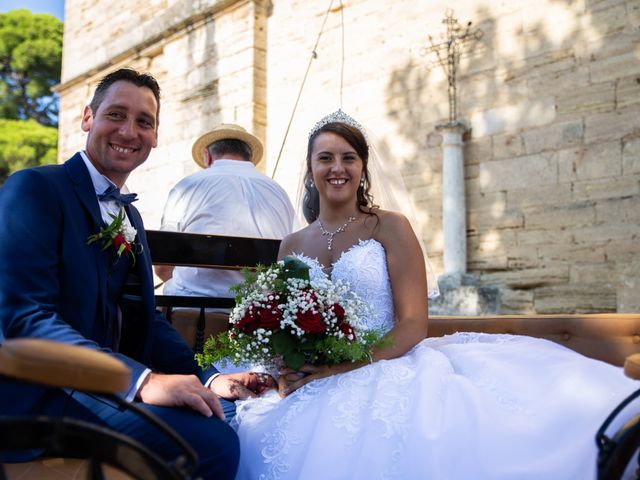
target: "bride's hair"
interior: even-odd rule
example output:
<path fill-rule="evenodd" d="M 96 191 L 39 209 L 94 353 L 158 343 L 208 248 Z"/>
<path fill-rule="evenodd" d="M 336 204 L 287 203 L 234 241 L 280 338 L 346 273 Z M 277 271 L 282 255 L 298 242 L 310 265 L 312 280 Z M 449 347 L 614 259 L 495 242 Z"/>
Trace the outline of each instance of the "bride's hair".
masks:
<path fill-rule="evenodd" d="M 357 207 L 360 212 L 370 215 L 375 215 L 374 209 L 378 207 L 374 202 L 373 196 L 370 192 L 370 175 L 368 167 L 369 153 L 369 148 L 365 137 L 359 129 L 353 126 L 339 122 L 331 122 L 323 125 L 317 129 L 309 136 L 306 159 L 306 171 L 304 179 L 304 194 L 302 204 L 303 214 L 309 224 L 316 220 L 319 214 L 319 197 L 318 190 L 312 182 L 311 165 L 311 158 L 313 147 L 315 140 L 321 133 L 330 132 L 335 134 L 341 137 L 351 145 L 363 162 L 363 168 L 364 184 L 360 185 L 357 191 Z"/>

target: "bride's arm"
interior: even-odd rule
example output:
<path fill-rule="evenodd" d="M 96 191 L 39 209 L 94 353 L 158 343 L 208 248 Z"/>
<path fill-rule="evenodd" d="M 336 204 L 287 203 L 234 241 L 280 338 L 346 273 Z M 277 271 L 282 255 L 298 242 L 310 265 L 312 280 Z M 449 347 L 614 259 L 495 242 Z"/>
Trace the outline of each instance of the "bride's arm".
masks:
<path fill-rule="evenodd" d="M 378 238 L 385 248 L 393 298 L 395 314 L 394 326 L 388 334 L 391 338 L 392 342 L 386 347 L 374 352 L 373 360 L 395 358 L 403 355 L 427 336 L 428 305 L 427 300 L 427 285 L 425 263 L 422 249 L 410 224 L 406 217 L 397 213 L 387 212 L 381 226 Z"/>
<path fill-rule="evenodd" d="M 373 351 L 372 361 L 395 358 L 403 355 L 426 337 L 428 312 L 426 271 L 422 250 L 409 222 L 403 215 L 390 212 L 380 212 L 380 224 L 375 236 L 383 245 L 386 251 L 387 263 L 391 284 L 395 313 L 395 325 L 387 335 L 391 340 L 382 348 Z M 313 366 L 307 365 L 301 369 L 307 376 L 299 378 L 293 374 L 278 382 L 281 394 L 286 395 L 315 379 L 352 370 L 365 365 L 361 362 L 348 362 L 330 366 Z"/>

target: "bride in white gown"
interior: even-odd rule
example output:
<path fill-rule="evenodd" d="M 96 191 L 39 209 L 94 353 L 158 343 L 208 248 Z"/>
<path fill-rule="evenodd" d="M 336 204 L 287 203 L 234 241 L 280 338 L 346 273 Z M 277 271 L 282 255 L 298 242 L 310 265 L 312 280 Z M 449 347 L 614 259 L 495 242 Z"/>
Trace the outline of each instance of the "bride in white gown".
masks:
<path fill-rule="evenodd" d="M 324 118 L 311 132 L 307 159 L 309 186 L 318 192 L 319 202 L 314 223 L 284 239 L 279 256 L 295 253 L 310 265 L 312 276 L 326 275 L 349 282 L 352 288 L 375 308 L 367 325 L 386 330 L 394 341 L 374 353 L 371 364 L 345 364 L 334 366 L 304 367 L 305 377 L 292 374 L 281 376 L 281 399 L 276 391 L 241 403 L 233 423 L 242 442 L 238 479 L 565 479 L 570 480 L 595 478 L 596 456 L 595 432 L 612 409 L 640 385 L 624 377 L 621 369 L 580 355 L 558 344 L 530 337 L 463 333 L 424 340 L 427 324 L 427 285 L 422 251 L 408 221 L 401 214 L 375 209 L 368 194 L 367 143 L 359 125 L 341 112 Z"/>

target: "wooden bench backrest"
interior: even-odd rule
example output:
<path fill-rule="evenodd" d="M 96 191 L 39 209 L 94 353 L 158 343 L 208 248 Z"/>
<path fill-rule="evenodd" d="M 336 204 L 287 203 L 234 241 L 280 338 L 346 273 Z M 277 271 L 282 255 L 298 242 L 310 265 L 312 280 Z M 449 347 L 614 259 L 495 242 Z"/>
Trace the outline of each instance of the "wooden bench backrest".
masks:
<path fill-rule="evenodd" d="M 509 333 L 544 338 L 566 346 L 580 353 L 622 367 L 627 356 L 636 353 L 640 353 L 640 314 L 612 314 L 568 315 L 511 315 L 478 317 L 434 316 L 429 319 L 428 337 L 433 337 L 462 332 Z"/>
<path fill-rule="evenodd" d="M 153 264 L 206 268 L 239 270 L 243 268 L 252 268 L 260 264 L 267 265 L 276 261 L 281 240 L 239 237 L 147 230 L 146 233 Z M 195 351 L 201 351 L 203 342 L 209 335 L 227 327 L 227 315 L 206 313 L 205 308 L 230 308 L 234 306 L 234 298 L 197 297 L 156 295 L 156 306 L 164 308 L 167 316 L 176 328 Z M 186 308 L 189 310 L 173 310 L 176 308 Z"/>

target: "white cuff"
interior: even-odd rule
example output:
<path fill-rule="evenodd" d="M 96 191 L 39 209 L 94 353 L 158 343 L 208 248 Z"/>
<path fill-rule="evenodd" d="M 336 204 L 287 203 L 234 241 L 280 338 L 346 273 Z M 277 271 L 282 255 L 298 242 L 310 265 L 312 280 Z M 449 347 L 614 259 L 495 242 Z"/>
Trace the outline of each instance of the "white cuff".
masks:
<path fill-rule="evenodd" d="M 209 388 L 214 379 L 221 375 L 223 373 L 218 372 L 209 377 L 208 379 L 205 383 L 204 386 L 208 388 Z"/>
<path fill-rule="evenodd" d="M 125 399 L 126 401 L 131 402 L 134 400 L 141 386 L 148 376 L 152 371 L 148 368 L 144 370 L 144 371 L 138 378 L 136 382 L 135 387 L 132 391 Z"/>

